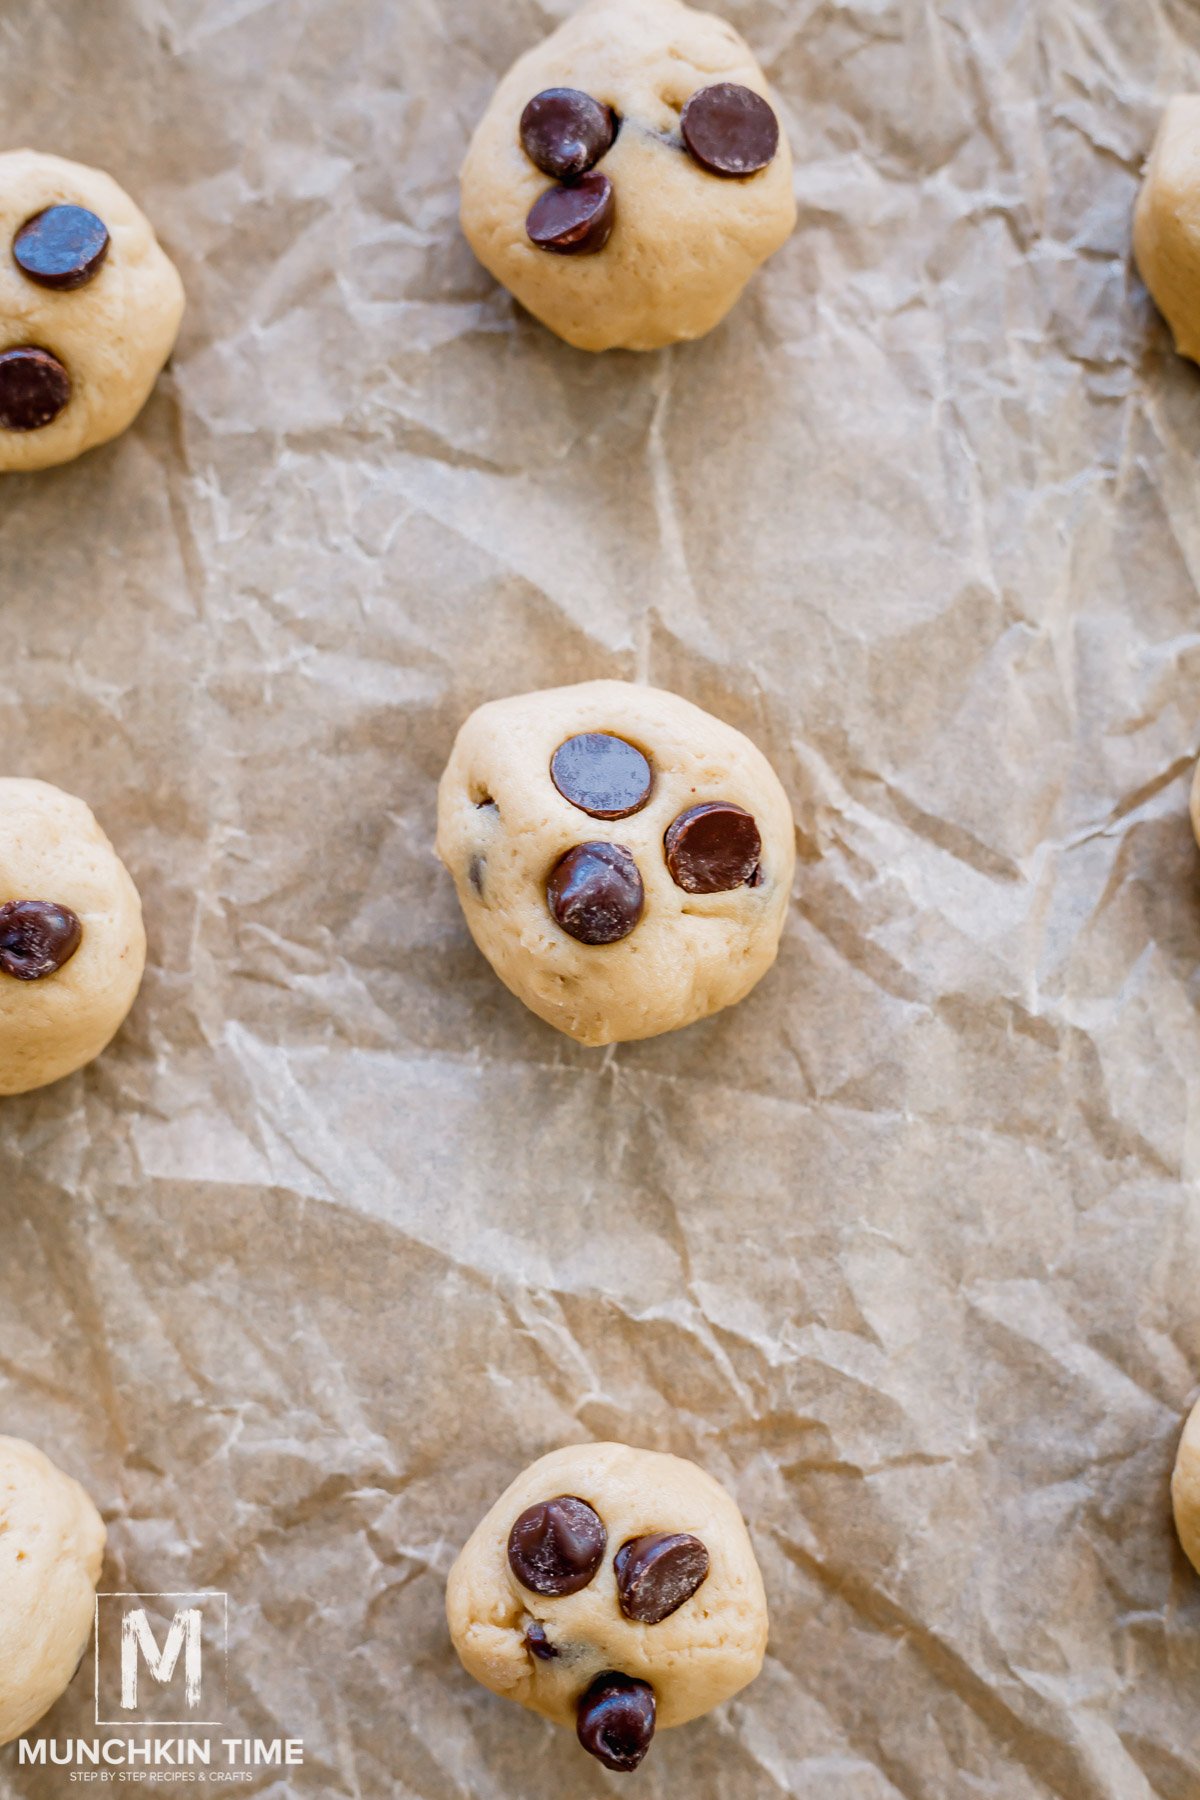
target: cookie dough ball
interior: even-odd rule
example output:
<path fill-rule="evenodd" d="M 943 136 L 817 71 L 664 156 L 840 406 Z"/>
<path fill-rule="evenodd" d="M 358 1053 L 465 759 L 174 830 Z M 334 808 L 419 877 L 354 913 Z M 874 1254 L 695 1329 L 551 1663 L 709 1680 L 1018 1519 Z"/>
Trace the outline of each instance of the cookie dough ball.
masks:
<path fill-rule="evenodd" d="M 510 990 L 545 1021 L 588 1046 L 644 1038 L 687 1025 L 743 998 L 774 963 L 794 875 L 794 829 L 787 797 L 766 759 L 745 736 L 675 694 L 621 681 L 597 681 L 488 703 L 472 714 L 460 731 L 439 790 L 437 852 L 452 874 L 474 941 Z"/>
<path fill-rule="evenodd" d="M 1151 295 L 1171 329 L 1178 352 L 1200 362 L 1200 95 L 1184 95 L 1172 99 L 1165 110 L 1147 167 L 1135 211 L 1134 250 L 1138 269 Z"/>
<path fill-rule="evenodd" d="M 480 261 L 538 319 L 579 349 L 650 349 L 704 335 L 726 315 L 757 268 L 788 239 L 796 222 L 791 152 L 769 99 L 766 79 L 747 45 L 726 21 L 671 0 L 593 0 L 517 63 L 501 83 L 473 138 L 461 175 L 463 230 Z"/>
<path fill-rule="evenodd" d="M 185 304 L 180 276 L 159 246 L 149 221 L 107 174 L 56 157 L 23 150 L 0 155 L 0 471 L 34 470 L 65 462 L 123 432 L 138 414 L 175 342 Z"/>
<path fill-rule="evenodd" d="M 10 1742 L 34 1725 L 66 1690 L 86 1649 L 93 1622 L 95 1592 L 100 1576 L 106 1533 L 97 1510 L 81 1486 L 58 1469 L 41 1451 L 23 1440 L 0 1436 L 0 1745 Z"/>
<path fill-rule="evenodd" d="M 131 879 L 86 804 L 47 784 L 33 780 L 0 779 L 0 1095 L 15 1095 L 54 1082 L 87 1064 L 105 1048 L 129 1013 L 144 973 L 146 946 L 139 896 Z"/>
<path fill-rule="evenodd" d="M 1177 1453 L 1171 1484 L 1172 1503 L 1176 1529 L 1182 1546 L 1194 1569 L 1200 1574 L 1200 1403 L 1196 1404 L 1187 1420 Z"/>
<path fill-rule="evenodd" d="M 446 1606 L 453 1643 L 466 1670 L 488 1688 L 576 1731 L 585 1748 L 611 1769 L 632 1770 L 644 1757 L 655 1730 L 687 1723 L 733 1696 L 759 1674 L 769 1627 L 762 1581 L 743 1518 L 729 1493 L 693 1463 L 672 1456 L 605 1443 L 560 1449 L 538 1460 L 510 1486 L 470 1537 L 450 1573 Z"/>

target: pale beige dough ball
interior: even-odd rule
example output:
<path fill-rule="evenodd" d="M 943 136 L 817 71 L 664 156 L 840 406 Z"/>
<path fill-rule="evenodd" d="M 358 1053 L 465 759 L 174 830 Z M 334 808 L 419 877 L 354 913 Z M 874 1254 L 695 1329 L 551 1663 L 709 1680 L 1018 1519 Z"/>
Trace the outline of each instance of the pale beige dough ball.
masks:
<path fill-rule="evenodd" d="M 513 1482 L 471 1535 L 450 1573 L 447 1594 L 448 1623 L 455 1647 L 467 1672 L 490 1689 L 562 1725 L 575 1727 L 581 1699 L 598 1676 L 608 1671 L 649 1684 L 655 1696 L 658 1730 L 684 1724 L 726 1701 L 752 1681 L 762 1667 L 769 1622 L 762 1580 L 744 1521 L 731 1495 L 709 1475 L 687 1460 L 612 1443 L 561 1448 L 541 1458 Z M 526 1510 L 563 1497 L 582 1502 L 597 1516 L 605 1539 L 594 1574 L 575 1592 L 556 1595 L 533 1591 L 518 1575 L 509 1554 L 510 1533 Z M 649 1623 L 625 1616 L 617 1576 L 618 1554 L 628 1545 L 660 1536 L 694 1538 L 707 1554 L 708 1573 L 670 1615 Z"/>
<path fill-rule="evenodd" d="M 1182 95 L 1171 100 L 1164 111 L 1134 212 L 1134 250 L 1138 269 L 1157 306 L 1170 326 L 1178 353 L 1200 361 L 1200 95 Z"/>
<path fill-rule="evenodd" d="M 183 286 L 176 270 L 159 245 L 148 219 L 108 174 L 50 155 L 21 150 L 0 155 L 0 471 L 36 470 L 68 461 L 123 432 L 141 410 L 176 340 L 184 306 Z M 62 290 L 45 287 L 21 269 L 14 254 L 14 242 L 27 222 L 57 205 L 84 208 L 101 220 L 110 237 L 106 256 L 83 286 Z M 18 393 L 22 375 L 4 363 L 5 353 L 32 348 L 47 352 L 62 366 L 70 385 L 66 405 L 47 423 L 20 430 L 4 423 L 6 382 Z"/>
<path fill-rule="evenodd" d="M 0 1745 L 13 1740 L 34 1725 L 66 1690 L 86 1649 L 93 1622 L 95 1594 L 101 1571 L 106 1532 L 97 1510 L 82 1487 L 58 1469 L 41 1451 L 23 1440 L 0 1436 Z"/>
<path fill-rule="evenodd" d="M 146 946 L 139 895 L 131 879 L 86 804 L 52 786 L 33 780 L 0 778 L 0 1095 L 14 1095 L 54 1082 L 87 1064 L 104 1049 L 129 1013 L 144 973 Z M 5 961 L 23 968 L 39 949 L 39 923 L 9 909 L 32 902 L 70 911 L 82 928 L 78 946 L 63 965 L 31 980 L 6 972 Z"/>
<path fill-rule="evenodd" d="M 1200 1402 L 1189 1414 L 1178 1449 L 1171 1484 L 1172 1503 L 1176 1528 L 1183 1549 L 1196 1571 L 1200 1574 Z"/>
<path fill-rule="evenodd" d="M 787 797 L 768 761 L 744 735 L 677 695 L 638 684 L 603 680 L 490 702 L 473 713 L 460 730 L 439 790 L 437 852 L 452 874 L 472 937 L 503 982 L 543 1020 L 586 1045 L 642 1039 L 692 1023 L 743 998 L 774 963 L 789 903 L 795 860 L 794 826 Z M 567 932 L 552 911 L 547 887 L 569 852 L 593 842 L 620 847 L 637 871 L 645 897 L 639 921 L 618 941 L 587 943 Z M 761 845 L 748 879 L 720 891 L 688 891 L 672 871 L 666 843 L 676 821 L 701 806 L 749 814 Z M 550 769 L 560 748 L 579 737 L 613 739 L 645 758 L 649 783 L 646 802 L 626 817 L 601 818 L 563 795 Z"/>
<path fill-rule="evenodd" d="M 698 89 L 731 82 L 767 99 L 768 84 L 750 49 L 728 22 L 672 0 L 592 0 L 540 45 L 522 57 L 502 80 L 475 134 L 461 173 L 463 230 L 480 261 L 530 312 L 571 344 L 593 352 L 615 347 L 645 350 L 705 335 L 727 314 L 758 267 L 788 239 L 795 225 L 791 151 L 782 130 L 774 159 L 759 172 L 735 179 L 711 173 L 684 150 L 680 130 L 681 109 Z M 533 203 L 554 183 L 524 152 L 519 127 L 526 104 L 542 90 L 576 88 L 615 112 L 621 124 L 614 143 L 594 168 L 613 182 L 616 222 L 606 246 L 596 254 L 563 256 L 534 247 L 525 223 Z"/>

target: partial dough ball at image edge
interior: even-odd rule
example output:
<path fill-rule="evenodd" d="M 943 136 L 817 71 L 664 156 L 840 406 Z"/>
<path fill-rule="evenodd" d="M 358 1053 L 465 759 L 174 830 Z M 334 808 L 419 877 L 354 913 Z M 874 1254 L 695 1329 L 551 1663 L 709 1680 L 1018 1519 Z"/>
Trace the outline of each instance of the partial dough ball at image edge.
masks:
<path fill-rule="evenodd" d="M 461 728 L 439 787 L 437 853 L 452 875 L 473 940 L 505 985 L 545 1022 L 590 1047 L 651 1037 L 692 1023 L 743 999 L 774 964 L 788 909 L 795 864 L 795 832 L 788 798 L 767 759 L 742 733 L 677 695 L 635 683 L 601 680 L 489 702 L 475 710 Z"/>
<path fill-rule="evenodd" d="M 1169 326 L 1179 354 L 1200 362 L 1200 95 L 1180 95 L 1169 101 L 1160 123 L 1135 207 L 1133 240 L 1136 266 L 1151 296 Z"/>
<path fill-rule="evenodd" d="M 706 335 L 731 310 L 754 272 L 791 236 L 796 220 L 791 152 L 764 75 L 750 48 L 727 21 L 674 0 L 592 0 L 514 65 L 503 79 L 476 129 L 461 172 L 461 222 L 478 260 L 536 318 L 576 348 L 648 350 Z M 530 103 L 558 101 L 558 139 L 551 117 L 529 115 Z M 595 125 L 597 112 L 611 121 L 607 130 Z"/>
<path fill-rule="evenodd" d="M 87 1646 L 93 1625 L 95 1595 L 100 1577 L 106 1534 L 100 1515 L 82 1486 L 55 1466 L 41 1450 L 22 1440 L 0 1435 L 0 1744 L 8 1743 L 32 1727 L 68 1688 Z"/>
<path fill-rule="evenodd" d="M 539 1459 L 512 1483 L 472 1533 L 450 1572 L 446 1610 L 452 1641 L 466 1671 L 492 1691 L 577 1732 L 583 1746 L 611 1768 L 633 1769 L 648 1751 L 655 1731 L 688 1723 L 739 1693 L 761 1670 L 768 1635 L 767 1599 L 747 1528 L 733 1497 L 705 1471 L 682 1458 L 611 1443 L 564 1447 Z"/>
<path fill-rule="evenodd" d="M 1187 1419 L 1178 1448 L 1172 1476 L 1171 1489 L 1172 1506 L 1176 1530 L 1183 1549 L 1194 1569 L 1200 1575 L 1200 1402 L 1196 1402 Z"/>
<path fill-rule="evenodd" d="M 146 946 L 140 899 L 131 878 L 85 802 L 39 780 L 0 779 L 0 1096 L 18 1095 L 45 1086 L 81 1069 L 104 1050 L 124 1022 L 135 1000 L 145 968 Z"/>
<path fill-rule="evenodd" d="M 142 409 L 175 344 L 185 307 L 180 274 L 161 248 L 149 220 L 111 176 L 91 167 L 39 152 L 20 150 L 0 154 L 0 472 L 34 471 L 65 463 L 123 433 Z"/>

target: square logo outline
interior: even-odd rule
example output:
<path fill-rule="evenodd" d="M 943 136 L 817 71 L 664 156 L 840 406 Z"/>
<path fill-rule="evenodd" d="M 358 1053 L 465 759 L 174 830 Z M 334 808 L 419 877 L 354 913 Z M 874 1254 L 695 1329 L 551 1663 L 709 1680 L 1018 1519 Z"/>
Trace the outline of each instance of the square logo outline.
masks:
<path fill-rule="evenodd" d="M 95 1722 L 97 1726 L 135 1725 L 152 1730 L 162 1727 L 199 1726 L 219 1726 L 225 1722 L 219 1719 L 154 1720 L 129 1717 L 113 1720 L 100 1718 L 100 1601 L 111 1599 L 160 1600 L 173 1599 L 219 1599 L 223 1602 L 221 1617 L 221 1646 L 223 1677 L 226 1699 L 228 1692 L 228 1634 L 229 1596 L 226 1590 L 191 1590 L 159 1592 L 97 1591 L 94 1606 L 94 1699 Z"/>

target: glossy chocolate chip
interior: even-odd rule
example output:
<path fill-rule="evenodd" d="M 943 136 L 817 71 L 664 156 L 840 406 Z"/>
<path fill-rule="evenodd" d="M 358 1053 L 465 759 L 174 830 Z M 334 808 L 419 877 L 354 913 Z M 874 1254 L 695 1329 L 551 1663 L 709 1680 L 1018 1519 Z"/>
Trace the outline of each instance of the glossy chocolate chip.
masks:
<path fill-rule="evenodd" d="M 36 346 L 22 346 L 0 353 L 0 429 L 23 432 L 37 430 L 51 423 L 67 405 L 71 394 L 70 378 L 62 364 L 49 352 Z"/>
<path fill-rule="evenodd" d="M 39 285 L 56 290 L 74 290 L 87 284 L 97 275 L 107 255 L 110 241 L 106 226 L 97 215 L 77 205 L 62 204 L 49 207 L 28 220 L 19 230 L 13 242 L 13 255 L 22 272 Z"/>
<path fill-rule="evenodd" d="M 538 249 L 561 255 L 586 255 L 598 253 L 608 242 L 615 219 L 615 197 L 612 184 L 606 176 L 596 172 L 583 176 L 575 185 L 550 188 L 533 204 L 527 219 L 527 234 Z"/>
<path fill-rule="evenodd" d="M 664 845 L 668 867 L 676 884 L 689 893 L 701 894 L 728 891 L 754 881 L 762 853 L 761 839 L 753 815 L 731 803 L 715 802 L 698 805 L 682 812 L 665 832 Z"/>
<path fill-rule="evenodd" d="M 636 1538 L 622 1545 L 613 1562 L 620 1608 L 626 1618 L 643 1624 L 657 1624 L 675 1612 L 693 1596 L 707 1578 L 710 1567 L 709 1555 L 703 1541 L 691 1534 L 656 1533 Z"/>
<path fill-rule="evenodd" d="M 569 182 L 590 171 L 610 147 L 616 131 L 613 112 L 577 88 L 550 88 L 536 95 L 525 108 L 520 121 L 520 137 L 525 152 L 538 168 L 560 182 Z"/>
<path fill-rule="evenodd" d="M 645 1682 L 610 1671 L 596 1677 L 582 1697 L 577 1708 L 577 1735 L 581 1745 L 607 1768 L 621 1772 L 630 1772 L 637 1768 L 647 1753 L 654 1734 L 656 1719 L 656 1702 L 653 1688 Z"/>
<path fill-rule="evenodd" d="M 766 167 L 778 152 L 779 124 L 773 109 L 760 95 L 739 84 L 720 83 L 698 90 L 686 103 L 681 116 L 681 128 L 685 146 L 697 162 L 710 172 L 725 177 L 746 177 Z"/>
<path fill-rule="evenodd" d="M 564 931 L 585 945 L 598 946 L 619 942 L 633 931 L 642 916 L 644 901 L 643 881 L 631 853 L 622 846 L 600 841 L 581 844 L 567 853 L 556 866 L 547 885 L 547 901 L 551 914 Z"/>
<path fill-rule="evenodd" d="M 561 1496 L 529 1507 L 515 1521 L 508 1539 L 508 1561 L 517 1580 L 526 1588 L 544 1596 L 562 1596 L 579 1591 L 590 1583 L 603 1559 L 608 1536 L 599 1515 L 585 1502 L 572 1496 Z"/>
<path fill-rule="evenodd" d="M 614 735 L 587 732 L 568 739 L 557 749 L 549 767 L 553 783 L 565 799 L 591 816 L 612 821 L 636 813 L 649 801 L 653 774 L 647 758 L 630 743 Z"/>
<path fill-rule="evenodd" d="M 82 924 L 77 915 L 67 907 L 45 901 L 19 900 L 0 906 L 0 973 L 21 981 L 33 981 L 56 973 L 66 965 L 79 949 L 82 939 Z"/>
<path fill-rule="evenodd" d="M 524 1635 L 524 1641 L 527 1648 L 533 1656 L 541 1660 L 553 1660 L 559 1656 L 559 1651 L 549 1639 L 542 1625 L 534 1620 L 527 1628 Z"/>

